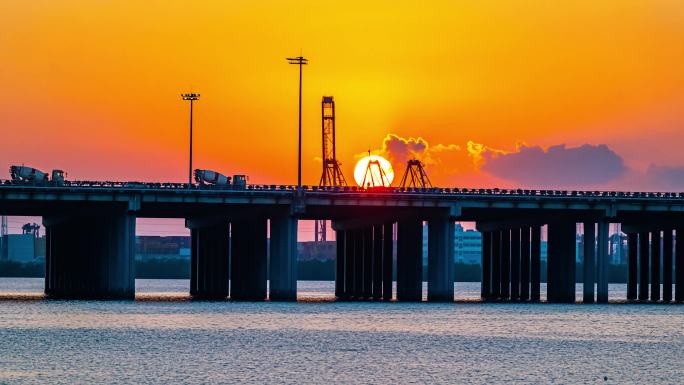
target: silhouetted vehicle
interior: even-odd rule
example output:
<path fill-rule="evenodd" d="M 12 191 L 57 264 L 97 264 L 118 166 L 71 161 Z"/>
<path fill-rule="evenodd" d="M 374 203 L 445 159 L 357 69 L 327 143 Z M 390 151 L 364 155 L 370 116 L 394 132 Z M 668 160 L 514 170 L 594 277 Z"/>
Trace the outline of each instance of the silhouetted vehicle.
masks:
<path fill-rule="evenodd" d="M 51 171 L 53 172 L 50 179 L 47 173 L 28 166 L 18 166 L 14 165 L 10 167 L 10 175 L 13 182 L 27 182 L 47 184 L 63 185 L 65 180 L 64 175 L 64 171 L 56 169 Z"/>
<path fill-rule="evenodd" d="M 195 181 L 201 185 L 226 186 L 231 186 L 244 189 L 247 184 L 247 176 L 239 174 L 232 177 L 224 175 L 215 171 L 209 170 L 196 169 L 194 172 Z"/>

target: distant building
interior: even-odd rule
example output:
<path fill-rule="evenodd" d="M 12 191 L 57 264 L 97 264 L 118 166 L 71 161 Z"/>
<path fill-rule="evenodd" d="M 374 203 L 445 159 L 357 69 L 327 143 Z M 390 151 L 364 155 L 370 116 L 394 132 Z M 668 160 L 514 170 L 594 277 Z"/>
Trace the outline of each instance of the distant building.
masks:
<path fill-rule="evenodd" d="M 190 236 L 136 236 L 136 254 L 135 258 L 138 260 L 157 259 L 190 259 Z"/>
<path fill-rule="evenodd" d="M 476 230 L 464 230 L 463 225 L 456 223 L 455 228 L 454 255 L 456 263 L 476 264 L 480 264 L 482 257 L 482 233 Z"/>
<path fill-rule="evenodd" d="M 302 261 L 315 260 L 325 261 L 326 260 L 334 260 L 336 257 L 336 241 L 320 241 L 318 242 L 298 242 L 297 246 L 298 256 L 298 260 Z"/>
<path fill-rule="evenodd" d="M 20 262 L 24 263 L 33 261 L 36 259 L 35 248 L 35 238 L 33 234 L 9 234 L 5 236 L 7 244 L 7 253 L 9 261 Z"/>
<path fill-rule="evenodd" d="M 456 263 L 477 264 L 481 264 L 482 254 L 482 233 L 476 230 L 465 230 L 461 224 L 456 223 L 454 229 L 454 260 Z M 427 225 L 423 225 L 423 264 L 427 266 L 428 252 L 428 229 Z"/>

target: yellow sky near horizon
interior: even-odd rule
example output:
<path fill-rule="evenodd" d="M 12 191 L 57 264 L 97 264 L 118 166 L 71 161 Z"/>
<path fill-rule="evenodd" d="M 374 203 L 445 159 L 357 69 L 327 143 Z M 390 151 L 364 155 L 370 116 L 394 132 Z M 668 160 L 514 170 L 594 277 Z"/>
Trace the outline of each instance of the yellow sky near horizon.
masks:
<path fill-rule="evenodd" d="M 180 92 L 193 91 L 203 94 L 196 108 L 195 166 L 231 173 L 248 173 L 253 183 L 293 183 L 296 179 L 296 68 L 286 64 L 285 57 L 303 53 L 311 62 L 304 75 L 304 183 L 317 184 L 320 174 L 320 98 L 333 94 L 337 103 L 338 156 L 350 181 L 357 153 L 380 148 L 388 132 L 404 137 L 422 137 L 431 144 L 466 146 L 468 140 L 511 152 L 519 142 L 546 147 L 562 143 L 573 145 L 606 143 L 632 167 L 643 170 L 651 164 L 683 166 L 684 156 L 681 152 L 684 96 L 684 1 L 428 1 L 326 2 L 304 1 L 70 1 L 0 1 L 0 72 L 3 145 L 0 157 L 2 165 L 21 162 L 41 168 L 62 168 L 77 179 L 185 180 L 187 171 L 187 106 L 180 101 Z M 477 170 L 464 173 L 443 171 L 459 169 L 464 157 L 444 158 L 435 166 L 436 184 L 491 183 L 492 176 Z"/>

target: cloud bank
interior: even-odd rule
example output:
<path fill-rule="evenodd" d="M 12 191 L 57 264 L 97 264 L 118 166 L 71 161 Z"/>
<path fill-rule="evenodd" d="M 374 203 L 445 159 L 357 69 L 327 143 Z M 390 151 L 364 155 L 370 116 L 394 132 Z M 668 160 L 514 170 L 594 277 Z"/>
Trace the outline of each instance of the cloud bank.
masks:
<path fill-rule="evenodd" d="M 583 144 L 578 146 L 554 145 L 547 148 L 519 143 L 511 150 L 503 150 L 470 140 L 462 146 L 457 144 L 431 144 L 422 137 L 404 137 L 390 133 L 383 138 L 382 146 L 373 152 L 387 158 L 393 165 L 396 174 L 403 174 L 408 159 L 417 159 L 423 162 L 434 185 L 443 186 L 474 187 L 504 187 L 580 189 L 638 190 L 647 191 L 684 191 L 684 167 L 652 165 L 645 170 L 636 170 L 629 167 L 622 156 L 604 144 Z"/>
<path fill-rule="evenodd" d="M 480 154 L 483 159 L 482 170 L 495 176 L 516 182 L 526 187 L 531 186 L 536 186 L 544 188 L 569 188 L 578 186 L 591 187 L 603 185 L 616 180 L 626 173 L 627 169 L 622 158 L 606 145 L 595 145 L 585 144 L 578 147 L 567 147 L 562 144 L 553 146 L 545 150 L 538 146 L 519 145 L 515 152 L 505 153 L 485 150 Z"/>

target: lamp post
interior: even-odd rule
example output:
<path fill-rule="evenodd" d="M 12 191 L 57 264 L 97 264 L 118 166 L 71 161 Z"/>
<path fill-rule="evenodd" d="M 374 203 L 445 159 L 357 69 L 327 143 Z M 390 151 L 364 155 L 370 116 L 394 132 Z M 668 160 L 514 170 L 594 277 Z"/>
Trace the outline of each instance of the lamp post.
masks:
<path fill-rule="evenodd" d="M 193 102 L 199 100 L 201 94 L 191 93 L 185 93 L 181 94 L 182 100 L 190 102 L 190 119 L 189 126 L 190 130 L 189 149 L 189 162 L 188 189 L 192 186 L 192 163 L 193 155 L 192 157 L 193 151 Z"/>
<path fill-rule="evenodd" d="M 298 65 L 299 67 L 299 98 L 298 121 L 298 183 L 297 181 L 298 190 L 301 190 L 302 185 L 301 182 L 301 168 L 302 146 L 302 66 L 308 64 L 308 60 L 302 56 L 298 56 L 300 57 L 287 58 L 289 64 Z"/>

